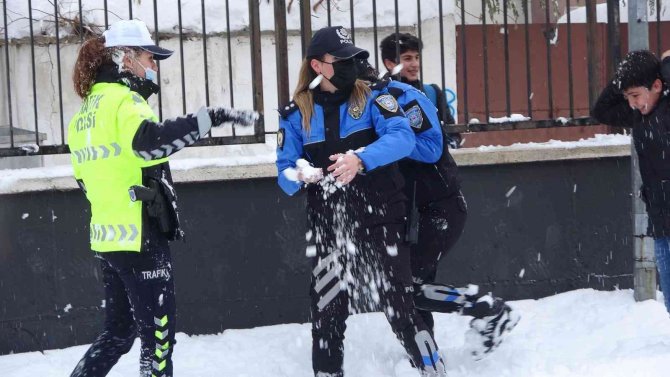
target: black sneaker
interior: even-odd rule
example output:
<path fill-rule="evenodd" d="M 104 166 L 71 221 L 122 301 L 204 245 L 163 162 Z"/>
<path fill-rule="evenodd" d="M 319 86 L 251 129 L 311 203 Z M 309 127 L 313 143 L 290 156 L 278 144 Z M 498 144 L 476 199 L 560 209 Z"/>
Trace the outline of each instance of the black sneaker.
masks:
<path fill-rule="evenodd" d="M 517 325 L 520 319 L 519 313 L 506 304 L 502 299 L 496 298 L 493 302 L 491 310 L 493 314 L 480 318 L 475 318 L 471 320 L 470 325 L 471 329 L 466 332 L 466 342 L 471 350 L 471 354 L 475 360 L 479 360 L 483 358 L 498 347 L 504 339 L 507 334 Z"/>

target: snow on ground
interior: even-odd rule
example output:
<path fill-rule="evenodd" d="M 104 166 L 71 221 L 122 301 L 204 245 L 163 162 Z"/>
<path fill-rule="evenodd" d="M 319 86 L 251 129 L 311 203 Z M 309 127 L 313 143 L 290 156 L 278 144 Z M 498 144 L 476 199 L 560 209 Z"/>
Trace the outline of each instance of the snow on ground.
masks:
<path fill-rule="evenodd" d="M 619 377 L 666 377 L 670 354 L 670 319 L 661 301 L 634 302 L 632 290 L 611 291 L 607 292 L 583 289 L 536 300 L 515 301 L 510 304 L 523 315 L 521 322 L 497 351 L 482 361 L 472 361 L 464 347 L 464 333 L 468 325 L 468 319 L 454 314 L 440 314 L 436 316 L 436 338 L 445 353 L 450 377 L 592 377 L 596 376 Z M 178 333 L 174 359 L 176 376 L 185 377 L 307 377 L 312 376 L 310 356 L 311 344 L 309 324 L 286 324 L 242 330 L 227 330 L 217 335 L 189 336 Z M 345 373 L 347 377 L 414 377 L 419 376 L 409 366 L 403 351 L 381 313 L 353 315 L 348 321 L 347 338 L 345 342 Z M 10 355 L 0 357 L 0 374 L 4 377 L 67 376 L 85 351 L 86 345 L 66 349 Z M 139 348 L 137 343 L 110 373 L 110 377 L 137 376 Z"/>

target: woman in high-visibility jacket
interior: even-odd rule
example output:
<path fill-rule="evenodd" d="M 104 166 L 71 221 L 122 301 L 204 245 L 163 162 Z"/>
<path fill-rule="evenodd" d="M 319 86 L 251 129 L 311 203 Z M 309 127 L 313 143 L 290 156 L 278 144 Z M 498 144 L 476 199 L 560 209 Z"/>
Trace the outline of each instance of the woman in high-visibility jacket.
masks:
<path fill-rule="evenodd" d="M 75 66 L 73 80 L 76 92 L 84 102 L 69 124 L 68 140 L 75 177 L 91 205 L 90 242 L 96 257 L 100 260 L 104 283 L 106 316 L 104 328 L 73 372 L 72 376 L 105 376 L 123 354 L 129 351 L 136 336 L 141 338 L 140 376 L 172 376 L 172 356 L 175 332 L 175 304 L 169 241 L 182 238 L 177 209 L 177 201 L 167 157 L 186 146 L 193 144 L 213 127 L 228 122 L 251 126 L 257 117 L 257 113 L 220 108 L 201 108 L 197 113 L 160 122 L 147 102 L 148 97 L 159 91 L 156 60 L 167 59 L 173 52 L 155 45 L 145 24 L 137 20 L 121 20 L 112 25 L 102 36 L 87 40 L 81 47 Z"/>

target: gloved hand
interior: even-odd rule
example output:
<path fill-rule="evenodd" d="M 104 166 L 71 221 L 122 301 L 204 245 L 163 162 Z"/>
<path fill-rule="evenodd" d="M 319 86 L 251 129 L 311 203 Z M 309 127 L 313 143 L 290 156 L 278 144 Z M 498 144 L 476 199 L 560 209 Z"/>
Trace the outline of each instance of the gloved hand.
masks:
<path fill-rule="evenodd" d="M 207 108 L 208 113 L 212 123 L 212 127 L 218 127 L 225 123 L 230 123 L 243 126 L 250 126 L 254 125 L 255 121 L 259 119 L 259 113 L 251 110 L 242 110 L 220 107 L 211 107 Z"/>

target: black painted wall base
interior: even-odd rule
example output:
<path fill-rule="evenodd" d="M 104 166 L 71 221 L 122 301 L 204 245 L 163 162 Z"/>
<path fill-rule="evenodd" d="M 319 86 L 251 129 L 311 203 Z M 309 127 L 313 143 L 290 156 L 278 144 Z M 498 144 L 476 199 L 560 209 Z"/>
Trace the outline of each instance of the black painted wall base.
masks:
<path fill-rule="evenodd" d="M 439 281 L 459 285 L 472 283 L 507 299 L 539 298 L 556 293 L 586 287 L 600 289 L 631 288 L 633 267 L 631 237 L 630 163 L 628 158 L 609 158 L 598 160 L 564 161 L 461 168 L 463 187 L 469 206 L 469 217 L 464 236 L 440 266 Z M 178 311 L 178 331 L 190 334 L 218 333 L 226 329 L 309 321 L 308 306 L 309 262 L 305 255 L 305 232 L 304 197 L 286 197 L 271 178 L 263 179 L 183 184 L 177 184 L 187 241 L 172 244 Z M 97 263 L 88 249 L 88 203 L 80 191 L 52 191 L 0 196 L 0 354 L 59 348 L 92 342 L 102 323 L 102 284 Z"/>

